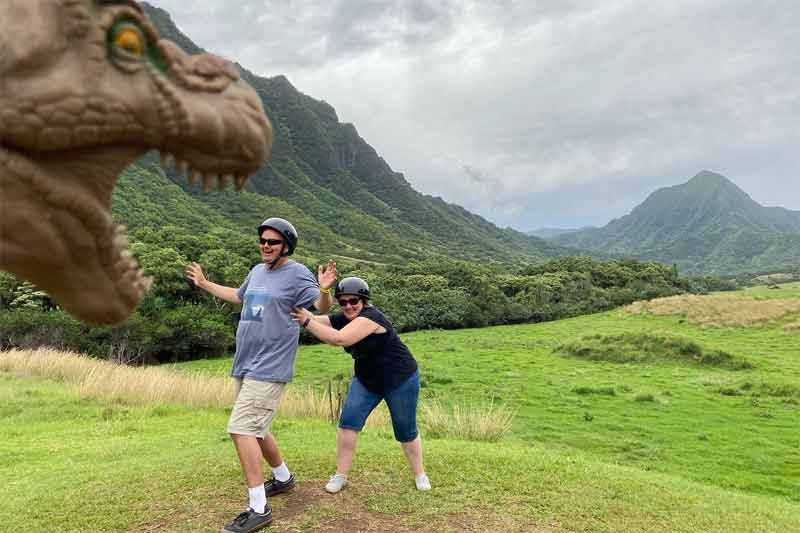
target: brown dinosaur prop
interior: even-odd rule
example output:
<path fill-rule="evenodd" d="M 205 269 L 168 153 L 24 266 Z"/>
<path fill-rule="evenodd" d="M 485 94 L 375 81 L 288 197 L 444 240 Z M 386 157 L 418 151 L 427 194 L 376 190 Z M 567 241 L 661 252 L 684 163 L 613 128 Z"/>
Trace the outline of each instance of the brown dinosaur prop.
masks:
<path fill-rule="evenodd" d="M 238 191 L 269 155 L 273 133 L 258 97 L 230 62 L 209 54 L 188 56 L 173 43 L 160 38 L 135 1 L 131 0 L 0 0 L 0 269 L 10 271 L 46 290 L 60 306 L 78 318 L 92 323 L 114 323 L 126 319 L 150 284 L 128 251 L 125 229 L 113 223 L 110 213 L 111 195 L 120 171 L 151 148 L 161 151 L 163 164 L 171 160 L 190 181 L 201 180 L 206 191 L 215 183 L 222 189 L 232 180 Z"/>

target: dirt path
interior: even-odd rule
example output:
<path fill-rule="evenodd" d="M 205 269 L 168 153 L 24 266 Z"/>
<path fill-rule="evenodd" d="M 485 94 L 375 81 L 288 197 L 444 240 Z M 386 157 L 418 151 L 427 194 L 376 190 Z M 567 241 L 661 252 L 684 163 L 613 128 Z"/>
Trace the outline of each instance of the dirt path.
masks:
<path fill-rule="evenodd" d="M 324 491 L 325 480 L 308 480 L 301 483 L 291 492 L 270 498 L 269 502 L 273 509 L 274 519 L 271 525 L 262 531 L 268 532 L 384 532 L 399 533 L 415 531 L 434 533 L 473 531 L 516 531 L 535 532 L 554 531 L 553 528 L 538 528 L 532 524 L 507 523 L 500 515 L 493 515 L 474 509 L 469 513 L 455 513 L 443 516 L 431 524 L 421 524 L 405 514 L 389 514 L 369 511 L 363 501 L 374 492 L 374 487 L 350 485 L 339 494 L 331 495 Z M 235 514 L 242 502 L 238 501 L 220 502 L 215 511 L 210 511 L 201 515 L 180 513 L 173 514 L 175 521 L 158 521 L 140 525 L 128 531 L 139 533 L 147 533 L 173 531 L 186 531 L 188 526 L 193 531 L 219 531 L 224 523 Z"/>

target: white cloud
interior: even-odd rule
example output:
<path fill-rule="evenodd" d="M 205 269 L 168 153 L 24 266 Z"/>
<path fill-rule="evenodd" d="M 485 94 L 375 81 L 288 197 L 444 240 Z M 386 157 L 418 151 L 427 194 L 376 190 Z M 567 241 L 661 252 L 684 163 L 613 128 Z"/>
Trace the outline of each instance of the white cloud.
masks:
<path fill-rule="evenodd" d="M 285 74 L 300 91 L 333 104 L 342 120 L 354 123 L 363 137 L 418 190 L 461 204 L 499 224 L 517 227 L 599 225 L 624 214 L 656 188 L 685 181 L 704 168 L 724 173 L 761 203 L 800 209 L 800 128 L 800 5 L 792 0 L 773 0 L 757 3 L 740 0 L 684 0 L 661 4 L 637 0 L 575 1 L 335 1 L 323 3 L 301 0 L 227 2 L 216 0 L 187 4 L 174 0 L 152 0 L 169 11 L 180 28 L 203 47 L 234 59 L 261 76 Z"/>

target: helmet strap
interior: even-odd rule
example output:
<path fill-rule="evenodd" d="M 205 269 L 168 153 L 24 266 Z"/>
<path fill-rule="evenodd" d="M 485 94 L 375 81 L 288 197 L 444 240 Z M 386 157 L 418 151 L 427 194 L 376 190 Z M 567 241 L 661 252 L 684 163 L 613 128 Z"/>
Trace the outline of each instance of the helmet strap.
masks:
<path fill-rule="evenodd" d="M 281 252 L 278 257 L 274 260 L 272 262 L 268 263 L 270 270 L 273 270 L 279 261 L 288 255 L 285 250 L 286 250 L 286 245 L 285 241 L 282 245 Z"/>

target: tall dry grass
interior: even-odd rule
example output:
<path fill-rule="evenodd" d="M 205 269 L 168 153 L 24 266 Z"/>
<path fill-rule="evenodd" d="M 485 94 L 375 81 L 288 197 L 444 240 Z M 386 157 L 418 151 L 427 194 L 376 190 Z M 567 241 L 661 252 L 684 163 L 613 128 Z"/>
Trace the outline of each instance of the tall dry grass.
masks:
<path fill-rule="evenodd" d="M 457 404 L 449 405 L 442 404 L 437 399 L 421 404 L 421 424 L 429 436 L 493 442 L 498 440 L 504 436 L 511 430 L 515 413 L 503 406 L 495 405 L 493 401 L 486 405 L 466 406 Z"/>
<path fill-rule="evenodd" d="M 784 325 L 783 330 L 791 332 L 796 331 L 800 331 L 800 320 L 798 320 Z"/>
<path fill-rule="evenodd" d="M 131 367 L 74 353 L 42 348 L 35 350 L 13 350 L 0 353 L 0 370 L 20 375 L 52 379 L 77 386 L 81 397 L 118 401 L 138 405 L 169 403 L 197 407 L 230 407 L 233 402 L 234 387 L 231 379 L 227 378 L 185 373 L 162 367 Z M 293 417 L 329 418 L 330 403 L 324 392 L 308 387 L 290 387 L 285 392 L 280 408 L 282 415 Z"/>
<path fill-rule="evenodd" d="M 81 397 L 124 402 L 129 404 L 144 405 L 167 403 L 197 407 L 226 408 L 233 404 L 233 385 L 230 378 L 226 378 L 185 373 L 162 367 L 130 367 L 107 361 L 90 358 L 80 354 L 49 349 L 13 350 L 0 352 L 0 371 L 17 375 L 52 379 L 76 386 Z M 420 424 L 432 436 L 494 441 L 499 439 L 510 430 L 514 416 L 507 408 L 491 403 L 487 406 L 448 406 L 435 401 L 421 404 Z M 312 418 L 333 421 L 337 420 L 343 391 L 336 392 L 316 389 L 308 386 L 290 386 L 286 390 L 279 408 L 281 416 L 291 418 Z M 388 410 L 382 403 L 369 418 L 366 426 L 386 430 L 391 426 Z"/>
<path fill-rule="evenodd" d="M 683 295 L 636 302 L 625 307 L 624 312 L 631 314 L 676 315 L 684 316 L 691 324 L 706 328 L 717 327 L 748 327 L 779 320 L 796 313 L 800 313 L 800 299 L 758 299 L 734 295 Z"/>
<path fill-rule="evenodd" d="M 196 407 L 222 407 L 231 404 L 232 388 L 230 380 L 179 373 L 156 367 L 131 367 L 91 358 L 75 353 L 42 348 L 35 350 L 13 350 L 0 353 L 0 370 L 20 375 L 47 378 L 78 386 L 81 397 L 123 401 L 130 404 L 174 403 Z"/>

